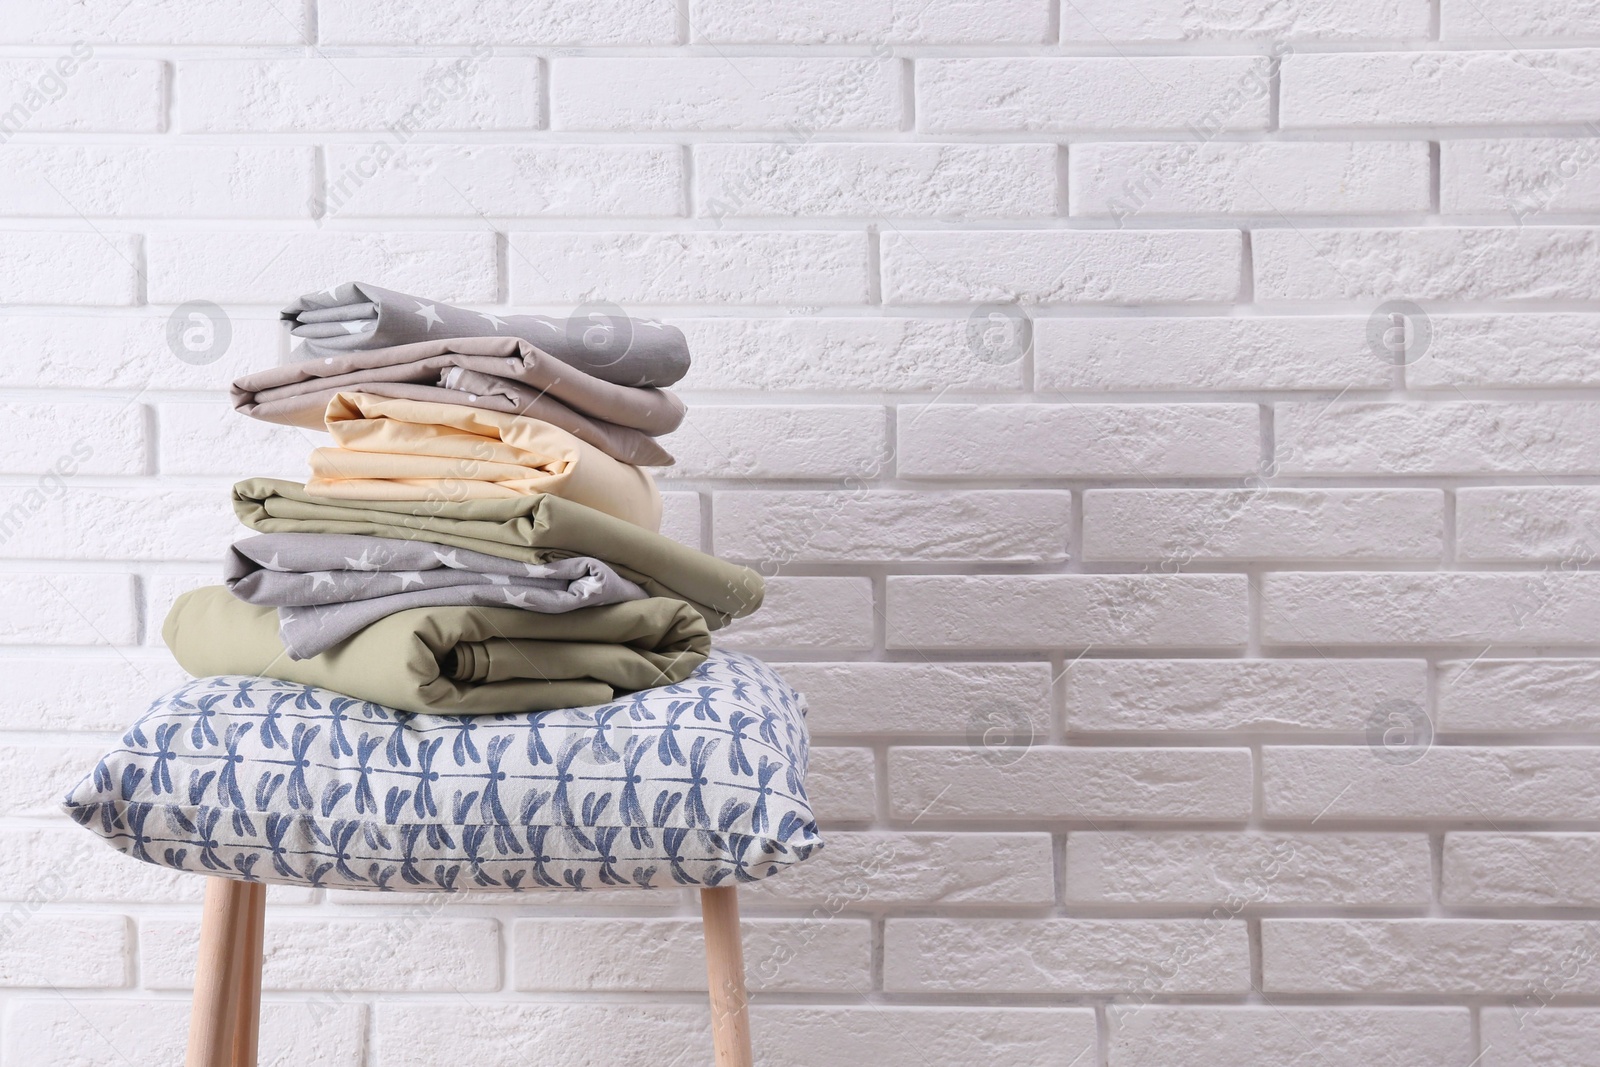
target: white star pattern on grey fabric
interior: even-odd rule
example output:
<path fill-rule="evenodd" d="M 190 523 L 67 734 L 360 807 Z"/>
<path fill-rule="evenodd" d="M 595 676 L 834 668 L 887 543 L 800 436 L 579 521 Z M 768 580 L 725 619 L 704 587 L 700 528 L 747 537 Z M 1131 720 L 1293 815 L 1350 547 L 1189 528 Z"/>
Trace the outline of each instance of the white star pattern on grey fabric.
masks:
<path fill-rule="evenodd" d="M 360 571 L 376 571 L 382 569 L 382 561 L 375 561 L 369 558 L 370 554 L 370 549 L 363 549 L 359 558 L 353 559 L 345 556 L 345 562 L 350 569 Z"/>
<path fill-rule="evenodd" d="M 280 561 L 280 553 L 274 553 L 272 557 L 261 564 L 265 568 L 276 571 L 282 571 L 284 569 Z"/>
<path fill-rule="evenodd" d="M 338 299 L 339 293 L 340 285 L 336 284 L 336 285 L 331 286 L 321 292 L 332 298 Z"/>
<path fill-rule="evenodd" d="M 393 574 L 400 582 L 400 589 L 403 590 L 414 584 L 420 586 L 424 583 L 420 571 L 409 571 L 407 572 L 393 572 Z"/>
<path fill-rule="evenodd" d="M 525 610 L 533 610 L 533 606 L 527 601 L 528 594 L 524 592 L 520 593 L 514 593 L 509 589 L 502 591 L 507 605 L 521 608 Z"/>
<path fill-rule="evenodd" d="M 342 324 L 343 328 L 350 334 L 356 334 L 364 332 L 368 329 L 368 324 L 374 320 L 361 319 L 359 320 L 345 320 Z"/>
<path fill-rule="evenodd" d="M 434 550 L 434 554 L 438 562 L 443 565 L 458 569 L 463 568 L 455 550 L 447 552 L 438 550 Z"/>
<path fill-rule="evenodd" d="M 657 320 L 644 320 L 641 324 L 655 329 L 664 329 L 664 325 Z"/>
<path fill-rule="evenodd" d="M 529 577 L 543 577 L 547 576 L 547 571 L 545 565 L 525 561 L 524 566 Z"/>
<path fill-rule="evenodd" d="M 414 313 L 424 318 L 429 324 L 427 328 L 430 332 L 433 325 L 442 325 L 442 320 L 436 310 L 436 305 L 432 304 L 424 304 L 419 302 L 418 308 Z"/>
<path fill-rule="evenodd" d="M 505 586 L 510 584 L 510 579 L 507 575 L 489 573 L 484 576 L 487 577 L 489 584 L 496 585 Z"/>
<path fill-rule="evenodd" d="M 325 584 L 331 587 L 336 585 L 331 572 L 326 571 L 312 571 L 307 574 L 312 580 L 312 584 L 311 588 L 314 592 L 319 586 Z"/>
<path fill-rule="evenodd" d="M 491 313 L 481 312 L 478 315 L 483 318 L 498 332 L 505 325 L 505 321 Z"/>

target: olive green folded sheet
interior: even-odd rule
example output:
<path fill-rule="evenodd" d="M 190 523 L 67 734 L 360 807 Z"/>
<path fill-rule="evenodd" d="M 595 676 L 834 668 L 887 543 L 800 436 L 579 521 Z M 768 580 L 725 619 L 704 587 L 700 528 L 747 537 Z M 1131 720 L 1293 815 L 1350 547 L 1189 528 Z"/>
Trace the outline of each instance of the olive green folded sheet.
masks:
<path fill-rule="evenodd" d="M 362 534 L 427 541 L 532 563 L 582 556 L 599 558 L 654 597 L 676 598 L 692 605 L 712 631 L 757 610 L 764 594 L 763 578 L 753 570 L 721 560 L 623 520 L 547 493 L 504 499 L 399 501 L 330 499 L 312 495 L 300 483 L 274 479 L 248 479 L 233 487 L 234 510 L 244 525 L 260 533 L 317 533 Z"/>
<path fill-rule="evenodd" d="M 653 598 L 547 615 L 510 608 L 455 606 L 409 609 L 381 618 L 327 651 L 306 659 L 291 660 L 279 637 L 277 610 L 237 600 L 224 586 L 197 589 L 179 596 L 165 620 L 162 637 L 182 667 L 194 676 L 253 675 L 319 687 L 412 713 L 462 715 L 533 712 L 606 703 L 623 694 L 683 680 L 709 656 L 711 644 L 703 616 L 681 600 Z"/>

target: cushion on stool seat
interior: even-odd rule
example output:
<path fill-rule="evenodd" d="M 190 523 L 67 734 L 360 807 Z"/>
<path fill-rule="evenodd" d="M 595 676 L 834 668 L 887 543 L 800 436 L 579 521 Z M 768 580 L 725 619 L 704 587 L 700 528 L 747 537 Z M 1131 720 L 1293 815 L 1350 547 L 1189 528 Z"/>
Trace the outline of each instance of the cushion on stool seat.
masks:
<path fill-rule="evenodd" d="M 808 744 L 803 698 L 762 661 L 718 650 L 684 682 L 643 691 L 604 705 L 536 713 L 466 716 L 412 715 L 315 687 L 245 676 L 202 678 L 157 701 L 63 802 L 75 820 L 134 858 L 166 867 L 268 882 L 374 890 L 473 891 L 581 890 L 609 886 L 710 886 L 765 877 L 806 858 L 822 844 L 804 789 Z"/>

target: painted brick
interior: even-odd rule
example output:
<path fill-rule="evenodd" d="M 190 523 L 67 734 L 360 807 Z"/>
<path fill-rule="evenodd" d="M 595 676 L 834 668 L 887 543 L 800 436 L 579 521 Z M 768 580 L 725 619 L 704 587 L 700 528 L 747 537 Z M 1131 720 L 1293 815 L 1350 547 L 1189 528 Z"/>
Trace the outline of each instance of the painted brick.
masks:
<path fill-rule="evenodd" d="M 1592 962 L 1600 930 L 1590 923 L 1547 921 L 1360 919 L 1269 919 L 1262 923 L 1263 992 L 1268 993 L 1381 993 L 1403 990 L 1410 994 L 1523 994 L 1545 982 L 1563 981 L 1562 993 L 1591 993 L 1600 988 L 1600 970 Z M 1568 962 L 1576 954 L 1582 956 L 1575 967 Z"/>
<path fill-rule="evenodd" d="M 1591 342 L 1600 326 L 1600 316 L 1571 313 L 1528 315 L 1429 315 L 1427 342 L 1418 355 L 1407 354 L 1412 361 L 1405 370 L 1408 385 L 1415 387 L 1482 386 L 1532 387 L 1600 384 L 1600 358 Z"/>
<path fill-rule="evenodd" d="M 113 652 L 99 651 L 68 656 L 57 650 L 6 656 L 2 661 L 12 678 L 0 716 L 0 730 L 114 731 L 124 729 L 155 695 L 175 689 L 189 678 L 163 649 L 157 656 L 131 649 L 119 649 Z"/>
<path fill-rule="evenodd" d="M 599 6 L 576 0 L 557 0 L 505 10 L 490 10 L 470 2 L 431 4 L 425 7 L 396 6 L 376 0 L 319 0 L 317 15 L 320 40 L 331 43 L 420 45 L 501 43 L 530 45 L 551 44 L 674 44 L 677 39 L 677 9 L 672 0 L 623 0 Z"/>
<path fill-rule="evenodd" d="M 1256 295 L 1261 301 L 1385 301 L 1401 299 L 1455 301 L 1492 300 L 1595 300 L 1600 292 L 1600 229 L 1581 227 L 1439 227 L 1420 229 L 1258 229 L 1252 234 Z"/>
<path fill-rule="evenodd" d="M 0 233 L 0 299 L 9 304 L 71 305 L 76 304 L 129 305 L 137 303 L 137 279 L 140 269 L 137 237 L 113 232 L 74 232 L 12 231 Z"/>
<path fill-rule="evenodd" d="M 512 941 L 516 990 L 533 992 L 594 991 L 700 991 L 708 987 L 702 926 L 698 919 L 604 917 L 595 919 L 522 919 L 513 924 Z M 824 915 L 802 919 L 747 920 L 741 925 L 747 980 L 752 991 L 822 992 L 848 994 L 866 990 L 871 984 L 872 936 L 869 921 Z"/>
<path fill-rule="evenodd" d="M 1525 573 L 1279 573 L 1262 576 L 1262 640 L 1287 645 L 1405 645 L 1493 643 L 1515 645 L 1586 643 L 1595 641 L 1600 610 L 1600 574 L 1547 572 Z"/>
<path fill-rule="evenodd" d="M 375 1067 L 433 1067 L 467 1057 L 477 1067 L 527 1067 L 529 1050 L 521 1035 L 535 1035 L 540 1048 L 540 1067 L 587 1067 L 599 1063 L 695 1063 L 704 1059 L 709 1047 L 710 1022 L 708 1008 L 697 999 L 693 1004 L 507 1003 L 477 999 L 470 1002 L 414 1003 L 379 1001 L 375 1008 Z"/>
<path fill-rule="evenodd" d="M 146 644 L 164 648 L 161 633 L 164 620 L 177 597 L 183 593 L 201 587 L 217 584 L 217 568 L 213 566 L 197 572 L 179 573 L 164 571 L 141 579 L 145 612 L 143 627 Z"/>
<path fill-rule="evenodd" d="M 1590 748 L 1434 746 L 1409 763 L 1385 758 L 1366 747 L 1264 747 L 1262 754 L 1262 786 L 1268 818 L 1529 820 L 1534 819 L 1594 819 L 1600 811 L 1600 787 L 1595 780 L 1600 754 Z"/>
<path fill-rule="evenodd" d="M 38 489 L 46 498 L 62 496 L 71 480 L 81 476 L 142 474 L 146 468 L 145 408 L 127 401 L 94 401 L 86 402 L 0 402 L 0 422 L 6 426 L 7 446 L 0 467 L 6 473 L 43 475 L 28 489 Z"/>
<path fill-rule="evenodd" d="M 708 144 L 697 147 L 696 214 L 716 219 L 732 217 L 808 217 L 1009 218 L 1053 215 L 1057 209 L 1056 146 L 1048 144 L 1008 145 Z"/>
<path fill-rule="evenodd" d="M 1094 1052 L 1098 1041 L 1092 1010 L 1084 1008 L 964 1008 L 875 1005 L 869 1008 L 835 1008 L 758 1005 L 753 1012 L 763 1063 L 775 1067 L 811 1067 L 819 1063 L 845 1063 L 864 1058 L 878 1067 L 953 1067 L 980 1062 L 990 1067 L 1081 1067 Z"/>
<path fill-rule="evenodd" d="M 1090 143 L 1073 145 L 1069 152 L 1069 202 L 1073 216 L 1110 217 L 1118 221 L 1148 215 L 1261 215 L 1276 219 L 1284 215 L 1374 214 L 1429 211 L 1431 204 L 1428 146 L 1422 142 L 1367 141 L 1363 142 L 1161 143 Z"/>
<path fill-rule="evenodd" d="M 100 488 L 69 483 L 61 490 L 0 488 L 0 558 L 79 560 L 170 560 L 215 561 L 240 531 L 225 489 Z M 114 523 L 105 522 L 105 516 L 117 516 Z"/>
<path fill-rule="evenodd" d="M 1231 1067 L 1242 1062 L 1292 1062 L 1310 1067 L 1344 1067 L 1349 1064 L 1379 1063 L 1392 1056 L 1407 1064 L 1446 1067 L 1473 1059 L 1472 1020 L 1468 1010 L 1460 1007 L 1303 1007 L 1276 1005 L 1264 1006 L 1193 1007 L 1160 1005 L 1129 1008 L 1113 1005 L 1107 1014 L 1110 1025 L 1109 1064 L 1113 1067 L 1150 1067 L 1181 1062 L 1192 1067 Z"/>
<path fill-rule="evenodd" d="M 1516 474 L 1521 475 L 1600 474 L 1600 401 L 1494 401 L 1462 400 L 1430 404 L 1399 404 L 1381 401 L 1300 402 L 1282 403 L 1275 407 L 1279 473 L 1313 475 Z"/>
<path fill-rule="evenodd" d="M 1238 296 L 1242 247 L 1239 232 L 1231 230 L 1127 230 L 918 231 L 885 233 L 880 240 L 885 303 L 938 304 L 1016 303 L 1050 305 L 1093 304 L 1125 305 L 1232 301 Z"/>
<path fill-rule="evenodd" d="M 1228 916 L 1259 905 L 1424 905 L 1431 899 L 1431 860 L 1427 836 L 1420 834 L 1288 833 L 1246 834 L 1215 832 L 1184 833 L 1074 832 L 1067 837 L 1065 888 L 1067 901 L 1092 904 L 1220 905 Z"/>
<path fill-rule="evenodd" d="M 1440 33 L 1444 40 L 1488 39 L 1496 46 L 1504 46 L 1507 37 L 1541 37 L 1564 38 L 1600 35 L 1600 4 L 1592 0 L 1441 0 Z"/>
<path fill-rule="evenodd" d="M 750 649 L 809 649 L 864 650 L 873 647 L 874 599 L 870 581 L 865 578 L 843 577 L 780 577 L 767 579 L 762 610 L 718 632 L 718 641 L 731 647 Z"/>
<path fill-rule="evenodd" d="M 1520 222 L 1543 212 L 1594 211 L 1600 208 L 1600 149 L 1593 140 L 1566 138 L 1532 138 L 1511 140 L 1445 140 L 1440 145 L 1440 209 L 1446 213 L 1507 213 Z"/>
<path fill-rule="evenodd" d="M 891 919 L 884 925 L 884 991 L 898 993 L 1042 993 L 1065 994 L 1152 992 L 1164 995 L 1243 993 L 1249 990 L 1249 951 L 1245 923 L 1190 920 L 1099 920 L 1091 919 L 983 920 Z"/>
<path fill-rule="evenodd" d="M 281 328 L 274 312 L 272 320 L 230 313 L 231 344 L 211 363 L 195 364 L 179 359 L 166 340 L 169 313 L 108 316 L 80 314 L 69 317 L 36 314 L 0 316 L 0 328 L 10 340 L 13 350 L 8 359 L 0 362 L 0 387 L 226 390 L 231 379 L 275 364 Z"/>
<path fill-rule="evenodd" d="M 884 466 L 887 447 L 887 428 L 883 409 L 875 405 L 745 406 L 694 405 L 680 429 L 662 441 L 678 462 L 655 473 L 664 482 L 677 478 L 752 479 L 828 479 L 873 477 Z"/>
<path fill-rule="evenodd" d="M 778 3 L 736 2 L 693 0 L 688 13 L 695 41 L 730 43 L 842 44 L 849 43 L 963 44 L 1041 44 L 1049 42 L 1049 6 L 1037 0 L 999 0 L 979 5 L 959 0 L 921 0 L 910 5 L 892 0 L 872 0 L 866 3 L 837 0 L 784 0 Z"/>
<path fill-rule="evenodd" d="M 1074 659 L 1061 675 L 1067 728 L 1074 731 L 1137 731 L 1298 730 L 1352 732 L 1364 729 L 1368 718 L 1386 701 L 1407 700 L 1422 706 L 1427 698 L 1426 664 L 1423 660 L 1377 659 L 1152 660 L 1099 659 L 1086 657 Z"/>
<path fill-rule="evenodd" d="M 565 302 L 607 301 L 643 304 L 700 302 L 742 304 L 844 304 L 865 302 L 867 294 L 867 244 L 862 234 L 786 232 L 659 233 L 524 233 L 511 235 L 509 264 L 513 299 L 528 302 Z"/>
<path fill-rule="evenodd" d="M 663 535 L 698 550 L 703 550 L 701 530 L 701 500 L 699 494 L 691 492 L 662 492 L 663 510 L 660 531 Z"/>
<path fill-rule="evenodd" d="M 1444 544 L 1444 493 L 1434 489 L 1262 489 L 1225 490 L 1090 489 L 1083 496 L 1083 557 L 1091 561 L 1158 561 L 1169 571 L 1198 560 L 1440 560 Z"/>
<path fill-rule="evenodd" d="M 1367 337 L 1367 318 L 1321 316 L 1302 318 L 1226 317 L 1040 318 L 1034 325 L 1036 383 L 1042 391 L 1148 390 L 1177 391 L 1387 388 L 1392 366 L 1376 355 Z"/>
<path fill-rule="evenodd" d="M 1521 49 L 1479 52 L 1457 51 L 1296 54 L 1283 59 L 1281 70 L 1281 125 L 1286 130 L 1321 127 L 1469 126 L 1593 122 L 1600 117 L 1600 49 L 1566 49 L 1550 52 Z"/>
<path fill-rule="evenodd" d="M 1054 901 L 1053 856 L 1050 835 L 1041 833 L 895 833 L 827 831 L 825 848 L 810 860 L 784 872 L 784 876 L 756 882 L 740 889 L 741 901 L 757 905 L 765 903 L 813 904 L 812 917 L 832 917 L 853 908 L 895 905 L 950 907 L 1051 905 Z"/>
<path fill-rule="evenodd" d="M 1246 583 L 1243 575 L 1060 575 L 912 576 L 891 576 L 887 581 L 887 645 L 901 649 L 1113 647 L 1242 647 L 1246 637 Z"/>
<path fill-rule="evenodd" d="M 833 318 L 807 316 L 793 319 L 674 319 L 686 335 L 695 360 L 682 388 L 765 392 L 795 390 L 830 392 L 933 392 L 951 389 L 972 390 L 1016 389 L 1022 387 L 1023 352 L 991 354 L 967 319 Z"/>
<path fill-rule="evenodd" d="M 329 215 L 392 217 L 434 216 L 465 217 L 676 216 L 683 213 L 684 153 L 674 146 L 578 145 L 415 145 L 396 150 L 383 143 L 376 145 L 328 145 L 324 205 Z"/>
<path fill-rule="evenodd" d="M 840 561 L 982 561 L 987 563 L 1060 561 L 1066 559 L 1066 533 L 1071 518 L 1071 495 L 1064 492 L 984 492 L 945 494 L 894 491 L 794 492 L 747 491 L 714 494 L 715 534 L 718 553 L 731 558 L 760 561 L 769 568 L 790 563 Z"/>
<path fill-rule="evenodd" d="M 486 231 L 376 232 L 276 232 L 265 238 L 258 232 L 179 232 L 151 234 L 146 240 L 151 301 L 176 304 L 196 299 L 281 306 L 286 300 L 324 281 L 331 285 L 349 279 L 383 278 L 388 287 L 450 302 L 486 302 L 496 299 L 495 235 Z"/>
<path fill-rule="evenodd" d="M 66 914 L 48 911 L 31 904 L 15 904 L 3 914 L 7 932 L 5 953 L 0 956 L 0 987 L 119 988 L 127 985 L 129 968 L 127 958 L 131 945 L 128 920 L 120 915 Z"/>
<path fill-rule="evenodd" d="M 1600 835 L 1581 833 L 1452 833 L 1445 836 L 1443 855 L 1442 901 L 1455 906 L 1590 907 L 1600 900 L 1595 876 L 1600 873 Z"/>
<path fill-rule="evenodd" d="M 1049 735 L 1051 669 L 1048 663 L 969 663 L 921 662 L 913 663 L 792 663 L 779 665 L 784 677 L 808 698 L 808 728 L 812 734 L 874 734 L 897 735 L 982 733 L 990 724 L 988 715 L 998 707 L 1014 722 L 1021 735 L 1041 737 Z"/>
<path fill-rule="evenodd" d="M 67 218 L 133 216 L 168 218 L 222 217 L 241 218 L 307 218 L 315 150 L 296 146 L 110 146 L 10 145 L 0 150 L 0 211 L 6 215 Z"/>
<path fill-rule="evenodd" d="M 1256 39 L 1352 40 L 1401 37 L 1424 38 L 1429 32 L 1429 5 L 1421 0 L 1307 0 L 1288 7 L 1266 0 L 1242 0 L 1224 5 L 1175 5 L 1158 0 L 1125 0 L 1116 4 L 1063 5 L 1060 39 L 1099 45 L 1107 41 L 1176 41 Z"/>
<path fill-rule="evenodd" d="M 110 1063 L 181 1063 L 186 1053 L 190 1006 L 181 1000 L 127 999 L 72 999 L 28 997 L 11 1002 L 5 1027 L 4 1054 L 7 1063 L 86 1067 Z M 367 1008 L 363 1005 L 319 1003 L 302 1004 L 267 1001 L 262 1007 L 260 1022 L 260 1062 L 264 1064 L 315 1063 L 322 1067 L 363 1067 Z"/>
<path fill-rule="evenodd" d="M 81 742 L 63 743 L 52 740 L 42 740 L 35 743 L 0 744 L 0 767 L 9 768 L 9 779 L 0 785 L 0 797 L 7 815 L 26 818 L 48 817 L 69 828 L 60 809 L 60 800 L 91 773 L 105 746 Z"/>
<path fill-rule="evenodd" d="M 891 59 L 807 58 L 742 56 L 732 59 L 725 57 L 659 58 L 652 57 L 556 59 L 551 66 L 551 111 L 553 128 L 562 130 L 641 131 L 762 131 L 797 130 L 808 134 L 820 131 L 897 130 L 902 109 L 899 65 Z"/>
<path fill-rule="evenodd" d="M 1600 1064 L 1600 1012 L 1590 1008 L 1551 1008 L 1541 1003 L 1540 998 L 1548 995 L 1553 982 L 1548 979 L 1533 991 L 1525 993 L 1514 1007 L 1485 1006 L 1480 1013 L 1480 1039 L 1483 1045 L 1482 1067 L 1514 1067 L 1534 1063 L 1559 1063 L 1573 1067 L 1595 1067 Z"/>
<path fill-rule="evenodd" d="M 9 573 L 0 575 L 0 645 L 128 645 L 138 640 L 133 578 L 128 574 L 98 573 Z"/>
<path fill-rule="evenodd" d="M 1595 532 L 1600 521 L 1600 488 L 1582 486 L 1468 487 L 1457 491 L 1457 559 L 1465 562 L 1540 561 L 1559 563 L 1564 571 L 1592 563 L 1600 552 Z"/>
<path fill-rule="evenodd" d="M 52 57 L 0 59 L 0 101 L 6 101 L 6 110 L 0 113 L 0 144 L 19 133 L 68 132 L 160 132 L 163 128 L 163 65 L 153 60 L 96 57 L 88 43 L 80 41 L 67 48 L 64 42 Z M 22 14 L 24 27 L 30 14 Z"/>
<path fill-rule="evenodd" d="M 810 752 L 807 780 L 807 792 L 818 821 L 823 824 L 868 822 L 873 819 L 876 809 L 876 774 L 872 750 L 863 748 L 813 747 Z"/>
<path fill-rule="evenodd" d="M 174 0 L 154 0 L 111 12 L 93 11 L 70 0 L 45 0 L 16 10 L 0 31 L 0 42 L 11 44 L 61 44 L 67 42 L 142 44 L 309 44 L 306 12 L 295 9 L 284 9 L 271 18 L 264 17 L 260 8 L 247 0 L 225 0 L 194 11 Z"/>
<path fill-rule="evenodd" d="M 1034 478 L 1134 478 L 1245 475 L 1258 468 L 1260 452 L 1259 414 L 1256 406 L 1244 404 L 1031 404 L 975 405 L 932 401 L 925 405 L 902 405 L 897 417 L 898 472 L 905 477 Z"/>
<path fill-rule="evenodd" d="M 222 476 L 232 478 L 255 477 L 279 477 L 305 482 L 308 475 L 308 454 L 315 448 L 331 444 L 331 438 L 323 432 L 294 426 L 284 426 L 241 417 L 226 402 L 161 404 L 158 409 L 160 426 L 158 464 L 162 474 Z"/>
<path fill-rule="evenodd" d="M 902 747 L 889 750 L 888 771 L 892 807 L 895 818 L 1013 819 L 1222 820 L 1247 818 L 1251 810 L 1251 756 L 1247 749 L 1072 748 L 1038 745 L 1025 749 Z"/>
<path fill-rule="evenodd" d="M 1019 58 L 924 59 L 916 62 L 918 128 L 931 133 L 978 131 L 1094 131 L 1167 130 L 1177 131 L 1266 130 L 1271 92 L 1269 61 L 1263 57 L 1123 57 L 1087 58 Z"/>
<path fill-rule="evenodd" d="M 1469 661 L 1448 661 L 1440 663 L 1437 702 L 1438 727 L 1445 731 L 1589 731 L 1600 727 L 1593 714 L 1593 697 L 1600 682 L 1600 660 L 1572 659 L 1527 660 L 1476 658 Z"/>
<path fill-rule="evenodd" d="M 500 925 L 492 920 L 446 918 L 430 911 L 375 920 L 268 920 L 265 929 L 262 983 L 265 989 L 320 990 L 435 991 L 455 994 L 492 991 L 500 987 Z M 141 983 L 148 990 L 192 988 L 199 924 L 189 920 L 151 919 L 140 923 Z"/>
<path fill-rule="evenodd" d="M 71 824 L 0 829 L 0 900 L 26 902 L 31 908 L 58 903 L 173 903 L 198 904 L 203 894 L 203 880 L 131 858 L 105 845 L 99 838 Z"/>
<path fill-rule="evenodd" d="M 533 130 L 541 126 L 539 60 L 532 58 L 493 57 L 475 53 L 433 58 L 357 57 L 286 59 L 185 59 L 177 62 L 177 126 L 185 133 L 342 131 L 403 130 L 407 138 L 419 131 Z"/>

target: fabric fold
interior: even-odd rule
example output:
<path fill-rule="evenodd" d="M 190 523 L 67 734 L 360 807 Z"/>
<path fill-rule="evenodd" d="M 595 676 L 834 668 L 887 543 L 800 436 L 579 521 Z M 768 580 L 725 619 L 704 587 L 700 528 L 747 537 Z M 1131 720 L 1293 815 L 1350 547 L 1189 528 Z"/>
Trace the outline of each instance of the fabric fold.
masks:
<path fill-rule="evenodd" d="M 448 606 L 406 610 L 380 618 L 335 647 L 311 658 L 292 660 L 279 637 L 276 610 L 243 602 L 219 585 L 190 591 L 177 598 L 163 625 L 163 638 L 181 666 L 194 676 L 252 675 L 319 687 L 417 714 L 477 715 L 540 711 L 604 703 L 626 693 L 682 681 L 710 655 L 710 639 L 704 618 L 684 601 L 657 597 L 548 615 L 508 608 Z"/>
<path fill-rule="evenodd" d="M 283 309 L 281 317 L 294 323 L 291 333 L 303 343 L 297 354 L 302 358 L 323 358 L 351 351 L 396 346 L 437 339 L 489 336 L 521 338 L 566 364 L 608 382 L 626 386 L 666 386 L 682 379 L 690 364 L 687 342 L 681 330 L 654 320 L 637 320 L 615 312 L 608 305 L 596 305 L 564 320 L 529 314 L 498 315 L 488 312 L 474 312 L 362 282 L 348 282 L 302 296 Z"/>
<path fill-rule="evenodd" d="M 279 636 L 292 659 L 304 659 L 327 650 L 376 620 L 404 609 L 440 606 L 508 607 L 550 614 L 646 598 L 647 592 L 594 558 L 576 557 L 544 563 L 525 563 L 492 555 L 408 540 L 355 535 L 279 533 L 252 536 L 232 545 L 224 562 L 224 584 L 235 597 L 248 603 L 278 608 Z"/>
<path fill-rule="evenodd" d="M 523 340 L 507 336 L 428 340 L 408 345 L 347 352 L 275 366 L 237 379 L 231 387 L 232 403 L 240 413 L 265 421 L 322 430 L 327 404 L 337 392 L 356 392 L 467 406 L 539 419 L 564 430 L 624 462 L 650 466 L 670 465 L 673 457 L 652 438 L 676 431 L 686 413 L 682 401 L 668 390 L 617 385 L 567 365 Z"/>
<path fill-rule="evenodd" d="M 765 592 L 759 573 L 688 547 L 659 534 L 566 499 L 548 494 L 439 503 L 374 500 L 346 500 L 325 498 L 292 481 L 258 478 L 238 482 L 233 488 L 234 510 L 244 525 L 260 533 L 327 533 L 373 535 L 449 545 L 520 561 L 538 563 L 580 556 L 600 559 L 655 597 L 674 597 L 693 605 L 713 630 L 757 610 Z"/>
<path fill-rule="evenodd" d="M 574 501 L 654 531 L 659 528 L 662 502 L 653 480 L 643 469 L 618 461 L 560 429 L 538 420 L 460 406 L 341 392 L 331 399 L 324 419 L 336 446 L 314 449 L 309 458 L 308 490 L 328 498 L 371 500 L 415 500 L 436 503 L 548 493 Z"/>

